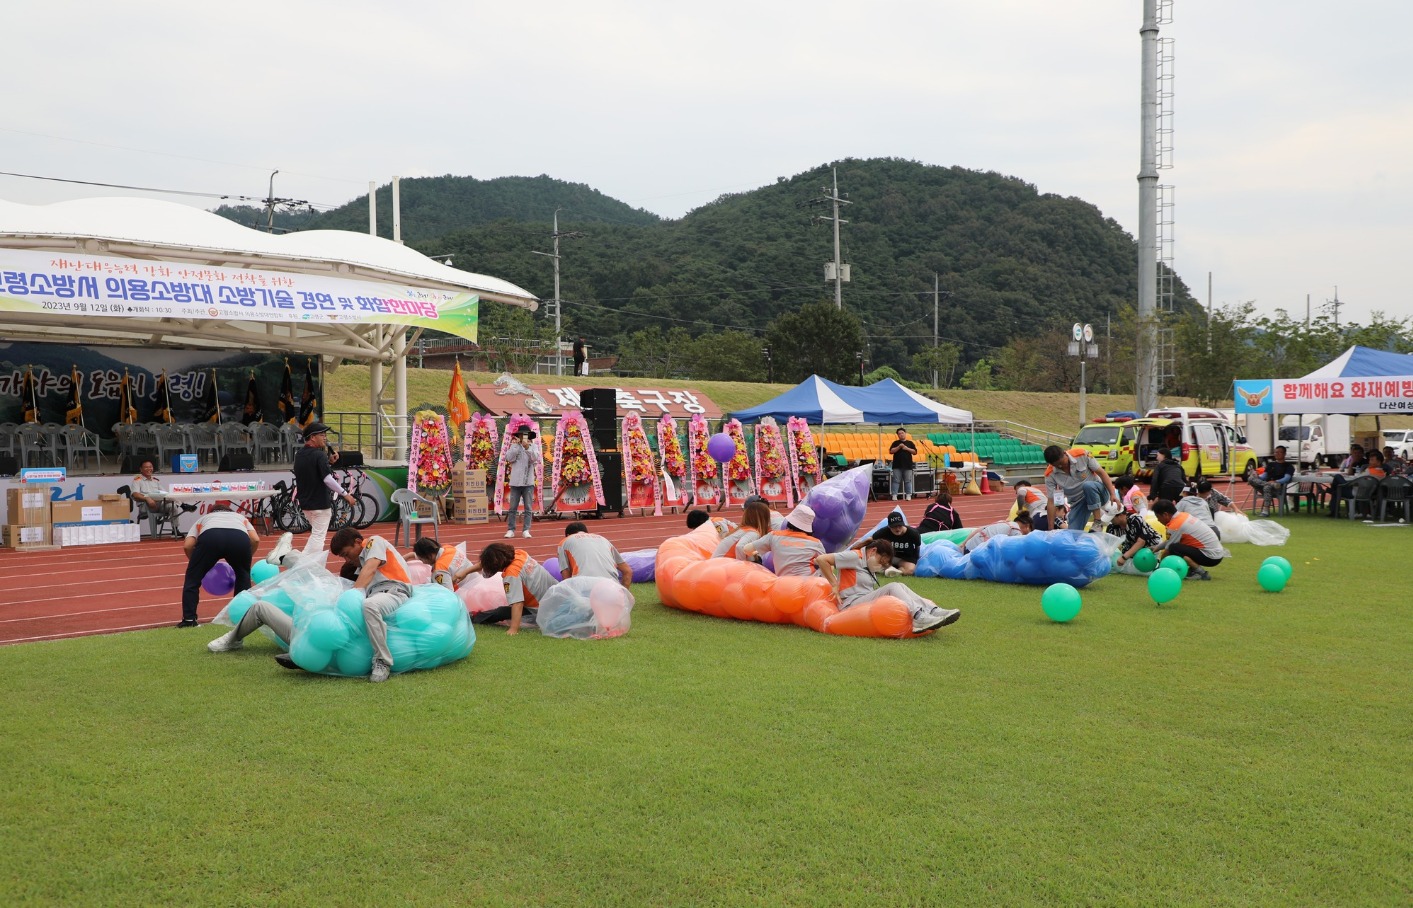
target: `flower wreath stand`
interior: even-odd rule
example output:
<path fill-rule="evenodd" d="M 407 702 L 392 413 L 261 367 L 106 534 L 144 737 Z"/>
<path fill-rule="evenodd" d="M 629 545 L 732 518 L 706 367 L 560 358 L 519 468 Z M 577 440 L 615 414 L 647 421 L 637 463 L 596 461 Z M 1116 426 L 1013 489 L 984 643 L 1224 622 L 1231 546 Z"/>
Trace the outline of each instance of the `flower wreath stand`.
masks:
<path fill-rule="evenodd" d="M 710 507 L 721 503 L 721 492 L 718 482 L 720 472 L 718 463 L 706 452 L 710 434 L 708 425 L 704 415 L 694 413 L 688 425 L 688 440 L 690 473 L 688 478 L 691 500 L 696 507 Z"/>
<path fill-rule="evenodd" d="M 408 489 L 414 493 L 435 501 L 442 514 L 446 512 L 445 496 L 451 488 L 453 472 L 451 446 L 448 430 L 444 417 L 434 411 L 424 410 L 414 414 L 411 432 Z"/>
<path fill-rule="evenodd" d="M 748 452 L 748 447 L 742 426 L 739 420 L 733 418 L 724 424 L 723 431 L 730 436 L 735 445 L 735 455 L 723 465 L 725 481 L 724 485 L 725 499 L 724 503 L 728 506 L 743 505 L 747 499 L 755 493 L 755 480 Z"/>
<path fill-rule="evenodd" d="M 494 509 L 498 515 L 502 514 L 509 499 L 508 471 L 509 467 L 506 458 L 510 445 L 514 443 L 515 432 L 524 425 L 535 431 L 537 442 L 542 440 L 538 423 L 527 416 L 517 414 L 510 417 L 501 441 L 494 488 Z M 532 512 L 536 514 L 544 514 L 543 489 L 543 459 L 536 470 Z"/>
<path fill-rule="evenodd" d="M 782 504 L 787 509 L 794 506 L 794 493 L 789 458 L 778 426 L 773 417 L 766 416 L 757 424 L 755 435 L 755 479 L 757 494 L 772 504 Z"/>
<path fill-rule="evenodd" d="M 814 486 L 823 481 L 824 477 L 812 431 L 805 419 L 792 416 L 787 419 L 786 441 L 796 499 L 803 501 Z"/>
<path fill-rule="evenodd" d="M 675 418 L 665 414 L 658 420 L 657 435 L 660 468 L 660 490 L 662 506 L 674 508 L 685 507 L 690 498 L 687 461 L 683 454 Z"/>
<path fill-rule="evenodd" d="M 662 516 L 662 493 L 657 466 L 640 415 L 631 411 L 623 418 L 622 430 L 625 481 L 627 485 L 627 509 L 651 510 L 655 516 Z"/>
<path fill-rule="evenodd" d="M 567 411 L 561 416 L 555 435 L 551 484 L 554 509 L 558 512 L 598 511 L 605 502 L 601 479 L 588 425 L 581 411 Z"/>

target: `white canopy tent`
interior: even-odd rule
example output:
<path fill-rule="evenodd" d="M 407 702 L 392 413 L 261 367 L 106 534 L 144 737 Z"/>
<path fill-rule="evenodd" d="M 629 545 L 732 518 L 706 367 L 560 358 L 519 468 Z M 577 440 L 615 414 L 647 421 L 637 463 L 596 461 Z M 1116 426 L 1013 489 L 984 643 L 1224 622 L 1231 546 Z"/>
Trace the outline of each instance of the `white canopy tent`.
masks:
<path fill-rule="evenodd" d="M 483 300 L 537 309 L 537 297 L 509 282 L 440 264 L 397 242 L 347 231 L 312 231 L 280 235 L 251 230 L 212 213 L 174 203 L 138 198 L 97 198 L 36 206 L 0 201 L 0 334 L 10 340 L 270 351 L 319 356 L 329 369 L 345 357 L 370 363 L 370 408 L 376 413 L 389 404 L 398 415 L 406 412 L 406 353 L 428 326 L 475 339 L 477 305 Z M 386 398 L 382 366 L 392 367 L 392 399 Z M 142 296 L 132 296 L 129 281 L 141 287 Z M 186 289 L 174 300 L 167 287 Z M 153 295 L 156 282 L 166 295 Z"/>

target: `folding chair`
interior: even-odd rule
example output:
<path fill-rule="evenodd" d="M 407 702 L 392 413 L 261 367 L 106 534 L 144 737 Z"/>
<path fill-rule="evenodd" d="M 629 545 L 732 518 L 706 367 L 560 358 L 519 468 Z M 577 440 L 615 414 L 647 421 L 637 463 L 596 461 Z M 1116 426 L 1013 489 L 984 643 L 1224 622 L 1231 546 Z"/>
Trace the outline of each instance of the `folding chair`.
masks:
<path fill-rule="evenodd" d="M 1388 512 L 1391 504 L 1402 521 L 1413 520 L 1413 480 L 1403 476 L 1386 477 L 1379 485 L 1379 520 L 1384 523 L 1388 518 Z"/>
<path fill-rule="evenodd" d="M 408 544 L 413 543 L 412 527 L 417 526 L 417 538 L 420 538 L 421 526 L 429 524 L 433 526 L 434 538 L 439 541 L 439 503 L 435 500 L 421 496 L 408 489 L 398 489 L 391 495 L 391 501 L 399 508 L 399 521 L 395 536 L 395 545 L 402 544 L 399 540 L 405 536 Z M 413 517 L 414 511 L 419 516 Z"/>

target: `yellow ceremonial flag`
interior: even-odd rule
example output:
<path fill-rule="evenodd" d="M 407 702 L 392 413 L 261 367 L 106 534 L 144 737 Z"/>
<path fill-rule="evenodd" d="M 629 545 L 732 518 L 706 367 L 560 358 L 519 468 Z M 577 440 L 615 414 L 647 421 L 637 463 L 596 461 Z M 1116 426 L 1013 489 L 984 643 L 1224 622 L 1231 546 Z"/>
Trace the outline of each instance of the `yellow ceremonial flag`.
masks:
<path fill-rule="evenodd" d="M 450 425 L 453 445 L 459 444 L 464 424 L 469 421 L 471 414 L 466 384 L 461 372 L 458 358 L 455 363 L 452 380 L 448 395 L 448 421 Z"/>

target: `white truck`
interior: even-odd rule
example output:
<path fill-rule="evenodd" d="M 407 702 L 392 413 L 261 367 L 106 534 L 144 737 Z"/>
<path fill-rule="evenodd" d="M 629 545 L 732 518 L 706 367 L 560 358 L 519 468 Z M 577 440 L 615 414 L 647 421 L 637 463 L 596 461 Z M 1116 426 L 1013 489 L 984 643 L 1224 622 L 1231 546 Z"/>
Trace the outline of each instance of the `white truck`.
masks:
<path fill-rule="evenodd" d="M 1347 415 L 1312 415 L 1287 415 L 1282 418 L 1279 433 L 1279 443 L 1287 446 L 1287 457 L 1303 465 L 1321 465 L 1336 466 L 1350 454 L 1351 434 L 1351 417 Z"/>

